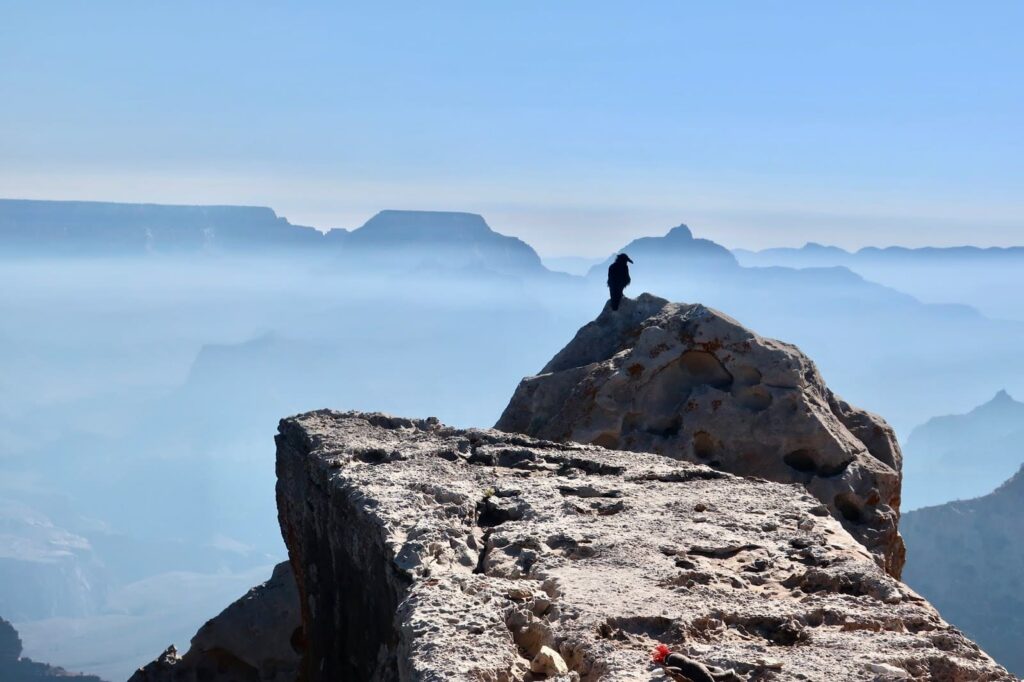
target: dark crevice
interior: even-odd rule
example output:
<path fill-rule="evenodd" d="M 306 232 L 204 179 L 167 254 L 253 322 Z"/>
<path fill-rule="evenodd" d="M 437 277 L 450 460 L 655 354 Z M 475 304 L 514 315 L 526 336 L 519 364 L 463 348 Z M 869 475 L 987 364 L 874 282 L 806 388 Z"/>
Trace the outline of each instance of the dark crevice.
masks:
<path fill-rule="evenodd" d="M 482 575 L 485 574 L 485 566 L 487 555 L 491 548 L 490 540 L 493 533 L 493 529 L 486 529 L 480 542 L 481 546 L 476 567 L 474 568 L 473 573 Z"/>
<path fill-rule="evenodd" d="M 851 523 L 860 524 L 864 522 L 864 514 L 862 509 L 860 503 L 855 496 L 849 493 L 841 493 L 835 496 L 834 501 L 835 506 L 842 515 L 845 520 Z"/>

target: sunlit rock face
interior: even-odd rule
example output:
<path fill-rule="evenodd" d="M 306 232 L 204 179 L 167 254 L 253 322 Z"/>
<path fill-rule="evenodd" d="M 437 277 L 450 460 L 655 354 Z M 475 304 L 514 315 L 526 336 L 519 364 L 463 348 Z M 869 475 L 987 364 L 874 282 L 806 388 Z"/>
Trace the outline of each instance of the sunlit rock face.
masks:
<path fill-rule="evenodd" d="M 495 428 L 560 442 L 594 443 L 608 448 L 653 453 L 704 464 L 736 474 L 802 485 L 824 505 L 822 512 L 833 516 L 870 551 L 889 574 L 898 578 L 904 562 L 904 544 L 898 532 L 902 456 L 892 429 L 881 418 L 848 405 L 829 390 L 811 360 L 792 345 L 761 337 L 728 317 L 704 306 L 672 303 L 645 293 L 634 300 L 625 299 L 617 312 L 608 307 L 590 323 L 535 376 L 523 379 Z"/>
<path fill-rule="evenodd" d="M 702 680 L 1011 680 L 1011 676 L 937 614 L 930 605 L 877 566 L 875 558 L 801 487 L 735 476 L 710 467 L 657 456 L 569 443 L 559 444 L 492 430 L 456 430 L 435 421 L 320 410 L 281 421 L 277 443 L 279 519 L 298 587 L 305 640 L 302 680 L 464 680 L 506 682 L 548 679 L 585 681 L 668 679 L 650 660 L 650 649 L 660 641 L 688 658 L 689 671 Z"/>

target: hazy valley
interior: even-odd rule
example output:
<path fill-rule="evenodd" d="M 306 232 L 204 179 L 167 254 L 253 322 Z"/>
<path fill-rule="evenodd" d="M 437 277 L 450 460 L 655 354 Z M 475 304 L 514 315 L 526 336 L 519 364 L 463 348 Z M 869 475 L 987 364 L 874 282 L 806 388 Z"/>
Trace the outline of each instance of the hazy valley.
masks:
<path fill-rule="evenodd" d="M 598 315 L 606 299 L 604 263 L 545 261 L 525 242 L 498 234 L 472 214 L 384 211 L 361 227 L 324 233 L 292 225 L 268 209 L 0 201 L 0 583 L 0 616 L 16 623 L 29 657 L 114 680 L 123 679 L 171 642 L 185 643 L 203 621 L 270 573 L 284 555 L 274 498 L 274 425 L 284 416 L 324 407 L 437 417 L 456 427 L 494 424 L 521 378 L 536 373 L 578 328 Z M 635 262 L 629 297 L 647 291 L 667 299 L 705 304 L 764 334 L 800 346 L 840 396 L 888 419 L 905 447 L 903 510 L 990 493 L 1024 462 L 1018 439 L 1020 405 L 998 391 L 1024 396 L 1024 314 L 1010 295 L 1024 283 L 1014 252 L 910 253 L 891 258 L 735 253 L 680 226 L 622 246 Z M 1003 293 L 961 282 L 982 268 Z M 913 534 L 907 576 L 915 576 Z M 914 585 L 935 602 L 923 577 Z"/>

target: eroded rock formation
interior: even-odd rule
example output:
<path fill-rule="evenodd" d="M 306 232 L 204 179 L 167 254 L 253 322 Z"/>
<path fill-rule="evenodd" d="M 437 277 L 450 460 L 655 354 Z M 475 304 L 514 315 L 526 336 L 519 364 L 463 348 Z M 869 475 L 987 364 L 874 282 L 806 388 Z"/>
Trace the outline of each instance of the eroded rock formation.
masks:
<path fill-rule="evenodd" d="M 281 527 L 296 576 L 306 637 L 304 669 L 308 682 L 323 680 L 665 680 L 649 660 L 650 647 L 661 641 L 704 666 L 717 666 L 747 680 L 1010 680 L 1011 676 L 937 614 L 930 605 L 878 567 L 873 558 L 820 503 L 797 486 L 737 477 L 713 468 L 645 453 L 629 453 L 570 443 L 558 444 L 491 430 L 456 431 L 433 420 L 412 420 L 369 414 L 317 411 L 282 421 L 277 439 L 278 502 Z M 789 374 L 764 372 L 771 385 Z"/>
<path fill-rule="evenodd" d="M 270 580 L 254 588 L 200 628 L 192 639 L 190 648 L 184 656 L 179 656 L 174 646 L 169 647 L 159 658 L 137 671 L 128 682 L 201 682 L 211 680 L 222 682 L 293 682 L 297 679 L 303 642 L 298 596 L 292 571 L 287 562 L 276 566 Z"/>
<path fill-rule="evenodd" d="M 882 568 L 898 578 L 904 562 L 904 544 L 898 532 L 902 456 L 892 429 L 881 418 L 846 404 L 828 389 L 811 360 L 792 345 L 760 337 L 727 316 L 703 306 L 672 303 L 645 293 L 634 300 L 625 299 L 618 312 L 607 308 L 590 323 L 535 376 L 524 378 L 495 427 L 550 440 L 590 443 L 616 449 L 649 452 L 708 465 L 732 473 L 804 485 L 852 535 L 874 553 Z"/>

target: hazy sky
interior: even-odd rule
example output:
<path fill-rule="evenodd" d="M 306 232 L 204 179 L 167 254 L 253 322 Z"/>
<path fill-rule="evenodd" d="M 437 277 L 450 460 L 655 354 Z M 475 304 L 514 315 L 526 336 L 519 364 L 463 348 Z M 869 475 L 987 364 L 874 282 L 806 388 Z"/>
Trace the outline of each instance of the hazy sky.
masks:
<path fill-rule="evenodd" d="M 637 235 L 661 233 L 679 222 L 730 246 L 788 245 L 813 240 L 851 246 L 878 244 L 1024 243 L 1024 13 L 1023 2 L 630 2 L 419 2 L 413 3 L 116 1 L 0 2 L 0 196 L 270 205 L 294 223 L 354 227 L 383 207 L 481 211 L 498 231 L 521 236 L 547 255 L 603 255 Z"/>

